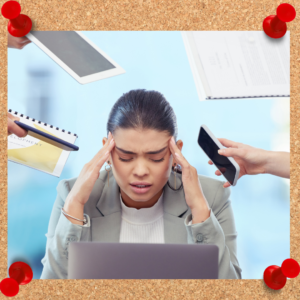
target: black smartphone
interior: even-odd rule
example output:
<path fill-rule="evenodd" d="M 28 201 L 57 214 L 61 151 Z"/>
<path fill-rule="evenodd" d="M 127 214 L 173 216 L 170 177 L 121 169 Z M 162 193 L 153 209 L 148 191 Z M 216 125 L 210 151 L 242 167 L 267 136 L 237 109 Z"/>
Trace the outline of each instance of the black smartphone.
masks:
<path fill-rule="evenodd" d="M 198 143 L 200 147 L 208 157 L 219 170 L 228 182 L 233 186 L 235 186 L 237 182 L 239 176 L 240 168 L 236 161 L 232 158 L 223 156 L 218 153 L 218 150 L 225 148 L 213 134 L 206 125 L 201 125 L 198 138 Z"/>

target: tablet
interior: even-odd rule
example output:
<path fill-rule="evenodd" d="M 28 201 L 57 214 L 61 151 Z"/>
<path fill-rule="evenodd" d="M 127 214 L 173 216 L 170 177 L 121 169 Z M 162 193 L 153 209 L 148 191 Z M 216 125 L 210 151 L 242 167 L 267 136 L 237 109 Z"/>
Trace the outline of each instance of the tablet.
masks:
<path fill-rule="evenodd" d="M 84 84 L 107 78 L 125 73 L 125 70 L 122 68 L 105 53 L 89 40 L 85 35 L 80 32 L 74 31 L 31 31 L 26 37 L 33 42 L 60 66 L 81 84 Z"/>

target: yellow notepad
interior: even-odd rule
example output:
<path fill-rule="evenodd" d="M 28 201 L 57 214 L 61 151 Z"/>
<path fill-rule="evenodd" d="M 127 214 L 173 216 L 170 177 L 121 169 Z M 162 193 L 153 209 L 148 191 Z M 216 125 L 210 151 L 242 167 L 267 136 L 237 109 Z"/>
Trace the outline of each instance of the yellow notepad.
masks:
<path fill-rule="evenodd" d="M 60 176 L 68 158 L 70 152 L 28 135 L 24 138 L 20 138 L 13 134 L 8 137 L 8 160 L 17 163 L 39 170 L 57 177 Z M 77 136 L 76 134 L 72 134 L 48 124 L 36 120 L 25 116 L 16 112 L 8 111 L 15 116 L 19 117 L 21 122 L 49 134 L 73 144 L 75 143 Z"/>

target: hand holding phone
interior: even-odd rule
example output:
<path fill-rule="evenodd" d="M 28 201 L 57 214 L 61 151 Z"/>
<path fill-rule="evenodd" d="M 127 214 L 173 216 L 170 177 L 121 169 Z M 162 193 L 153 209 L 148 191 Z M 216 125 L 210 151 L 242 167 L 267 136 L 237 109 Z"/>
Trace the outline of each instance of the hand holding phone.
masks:
<path fill-rule="evenodd" d="M 217 150 L 224 149 L 224 147 L 208 128 L 206 125 L 201 125 L 198 138 L 198 143 L 201 148 L 208 157 L 213 164 L 217 167 L 220 173 L 217 174 L 223 175 L 230 185 L 235 186 L 239 177 L 240 169 L 239 164 L 231 157 L 226 157 L 219 154 Z"/>
<path fill-rule="evenodd" d="M 223 150 L 220 154 L 227 157 L 233 157 L 240 167 L 239 178 L 245 175 L 270 174 L 281 177 L 286 178 L 290 177 L 290 152 L 268 151 L 263 149 L 257 148 L 244 144 L 221 138 L 217 140 L 219 140 L 223 146 L 228 147 L 221 150 Z M 214 173 L 219 176 L 222 175 L 218 170 Z M 230 186 L 228 182 L 224 184 L 224 188 Z M 213 164 L 211 160 L 209 164 Z"/>

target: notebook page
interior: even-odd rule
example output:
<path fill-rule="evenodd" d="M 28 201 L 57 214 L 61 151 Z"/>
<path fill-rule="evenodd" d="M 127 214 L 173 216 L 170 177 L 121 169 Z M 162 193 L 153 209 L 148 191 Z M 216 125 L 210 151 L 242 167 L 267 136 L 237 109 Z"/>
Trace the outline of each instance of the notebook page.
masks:
<path fill-rule="evenodd" d="M 66 151 L 29 135 L 24 138 L 20 138 L 13 134 L 8 137 L 8 160 L 39 170 L 57 177 L 59 178 L 71 151 Z M 38 123 L 38 121 L 33 121 L 31 118 L 21 117 L 12 113 L 15 116 L 19 117 L 21 122 L 44 132 L 50 134 L 67 142 L 74 144 L 77 137 L 76 135 L 70 133 L 64 132 L 60 129 L 56 129 L 53 125 L 52 129 L 50 124 Z"/>
<path fill-rule="evenodd" d="M 270 38 L 262 31 L 196 31 L 193 35 L 197 50 L 200 59 L 211 91 L 211 98 L 239 97 L 272 96 L 290 96 L 290 34 L 289 30 L 284 37 L 280 39 L 274 39 Z"/>
<path fill-rule="evenodd" d="M 209 89 L 205 75 L 199 59 L 197 54 L 197 50 L 195 44 L 192 33 L 190 32 L 181 32 L 185 48 L 191 69 L 194 79 L 197 92 L 200 101 L 205 101 L 207 97 L 208 93 L 210 95 L 211 93 Z"/>

